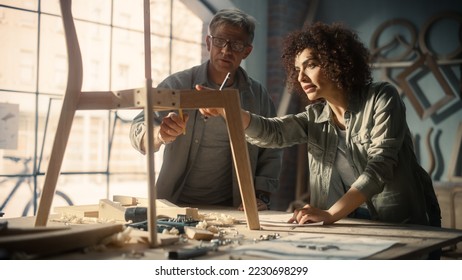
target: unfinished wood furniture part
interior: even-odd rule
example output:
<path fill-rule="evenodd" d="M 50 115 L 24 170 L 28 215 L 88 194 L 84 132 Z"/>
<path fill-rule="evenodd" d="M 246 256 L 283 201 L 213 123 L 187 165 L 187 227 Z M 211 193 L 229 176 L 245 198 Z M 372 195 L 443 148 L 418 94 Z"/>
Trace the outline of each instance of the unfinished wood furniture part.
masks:
<path fill-rule="evenodd" d="M 193 227 L 186 226 L 184 229 L 186 235 L 189 239 L 200 240 L 209 241 L 213 239 L 214 238 L 214 234 L 211 232 L 205 229 L 200 229 Z"/>
<path fill-rule="evenodd" d="M 230 139 L 232 153 L 248 227 L 252 230 L 260 229 L 257 207 L 248 151 L 242 126 L 240 101 L 238 90 L 209 91 L 199 92 L 192 90 L 172 90 L 152 88 L 151 70 L 150 21 L 150 0 L 144 0 L 145 80 L 145 87 L 120 91 L 90 92 L 82 92 L 83 69 L 81 55 L 71 9 L 72 0 L 60 0 L 61 9 L 68 55 L 68 82 L 59 119 L 56 136 L 53 143 L 52 150 L 36 217 L 35 226 L 46 226 L 62 163 L 72 124 L 76 110 L 102 110 L 135 109 L 143 108 L 146 116 L 152 116 L 154 110 L 190 109 L 203 108 L 224 108 L 226 120 L 233 120 L 226 122 Z M 157 246 L 156 229 L 156 206 L 157 190 L 155 185 L 153 140 L 153 118 L 145 117 L 147 132 L 147 143 L 148 205 L 148 228 L 152 248 Z"/>
<path fill-rule="evenodd" d="M 57 254 L 98 245 L 102 243 L 113 235 L 123 231 L 123 224 L 92 224 L 90 225 L 77 225 L 62 227 L 32 228 L 30 227 L 14 227 L 0 232 L 0 248 L 13 255 L 17 253 L 26 254 L 34 258 L 41 258 Z"/>

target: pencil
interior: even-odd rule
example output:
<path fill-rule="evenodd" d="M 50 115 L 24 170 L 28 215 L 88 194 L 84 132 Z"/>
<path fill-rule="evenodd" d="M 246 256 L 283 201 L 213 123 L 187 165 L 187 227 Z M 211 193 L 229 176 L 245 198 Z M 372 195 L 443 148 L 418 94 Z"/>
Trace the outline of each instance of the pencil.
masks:
<path fill-rule="evenodd" d="M 185 118 L 184 120 L 183 110 L 181 109 L 179 109 L 179 115 L 180 117 L 184 122 Z M 186 131 L 184 127 L 183 129 L 183 135 L 187 134 L 186 133 Z"/>
<path fill-rule="evenodd" d="M 224 87 L 227 81 L 230 77 L 230 72 L 228 72 L 224 80 L 219 89 L 221 91 Z"/>

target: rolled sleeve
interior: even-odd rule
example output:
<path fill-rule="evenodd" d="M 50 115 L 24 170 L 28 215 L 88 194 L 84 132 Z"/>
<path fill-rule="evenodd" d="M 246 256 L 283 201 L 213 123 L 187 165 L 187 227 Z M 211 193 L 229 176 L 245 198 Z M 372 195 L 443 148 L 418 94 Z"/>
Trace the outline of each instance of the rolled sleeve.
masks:
<path fill-rule="evenodd" d="M 144 118 L 141 120 L 140 116 L 137 116 L 133 121 L 131 126 L 130 129 L 130 140 L 133 147 L 137 150 L 144 155 L 145 154 L 144 147 L 141 147 L 142 140 L 146 132 L 146 128 L 144 122 Z"/>
<path fill-rule="evenodd" d="M 261 124 L 259 118 L 254 114 L 250 113 L 250 121 L 248 126 L 245 130 L 246 137 L 247 136 L 251 138 L 254 138 L 258 136 L 261 129 Z"/>
<path fill-rule="evenodd" d="M 353 187 L 357 189 L 363 194 L 366 196 L 368 200 L 372 199 L 372 197 L 383 190 L 383 183 L 381 183 L 374 179 L 374 177 L 369 175 L 368 173 L 364 172 L 364 173 L 360 175 L 357 179 L 352 185 L 351 187 Z"/>

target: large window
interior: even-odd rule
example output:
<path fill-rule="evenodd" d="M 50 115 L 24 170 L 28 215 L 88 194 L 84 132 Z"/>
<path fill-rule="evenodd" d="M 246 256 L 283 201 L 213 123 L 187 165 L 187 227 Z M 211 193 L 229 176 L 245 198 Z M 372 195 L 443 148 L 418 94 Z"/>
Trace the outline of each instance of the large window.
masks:
<path fill-rule="evenodd" d="M 47 168 L 53 142 L 56 131 L 64 93 L 67 82 L 67 56 L 58 0 L 41 1 L 37 0 L 0 0 L 0 82 L 0 210 L 6 218 L 34 213 Z M 131 147 L 128 134 L 131 120 L 139 111 L 124 110 L 120 111 L 77 111 L 66 150 L 53 206 L 67 205 L 70 199 L 75 204 L 97 204 L 100 198 L 111 198 L 115 194 L 147 197 L 146 174 L 146 158 Z M 84 67 L 83 91 L 118 90 L 143 87 L 144 81 L 143 0 L 73 0 L 73 11 Z M 167 0 L 151 0 L 151 51 L 153 85 L 157 84 L 171 73 L 203 62 L 203 41 L 206 23 L 194 14 L 186 4 L 193 1 Z M 162 152 L 156 153 L 156 170 L 160 167 Z"/>

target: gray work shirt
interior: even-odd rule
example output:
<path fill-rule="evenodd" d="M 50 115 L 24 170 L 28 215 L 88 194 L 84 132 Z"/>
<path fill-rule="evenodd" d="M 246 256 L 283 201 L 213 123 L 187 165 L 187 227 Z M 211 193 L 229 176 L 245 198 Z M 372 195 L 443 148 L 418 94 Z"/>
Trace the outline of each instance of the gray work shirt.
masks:
<path fill-rule="evenodd" d="M 440 211 L 430 176 L 418 163 L 414 153 L 411 135 L 406 121 L 405 106 L 395 88 L 388 83 L 373 83 L 359 93 L 351 95 L 347 112 L 345 113 L 347 158 L 352 164 L 355 180 L 351 186 L 362 192 L 368 198 L 368 207 L 372 218 L 388 222 L 440 225 Z M 331 115 L 331 110 L 324 101 L 308 105 L 305 112 L 278 118 L 266 119 L 252 114 L 250 124 L 246 131 L 248 142 L 264 147 L 281 148 L 303 143 L 307 144 L 311 199 L 315 207 L 327 209 L 328 192 L 333 180 L 332 175 L 339 140 Z"/>
<path fill-rule="evenodd" d="M 194 162 L 190 172 L 185 182 L 179 202 L 183 204 L 206 205 L 212 204 L 225 205 L 232 201 L 233 194 L 232 181 L 232 158 L 229 138 L 225 121 L 223 118 L 210 118 L 206 119 L 199 120 L 205 122 L 205 126 L 202 140 L 197 154 L 197 158 Z"/>

